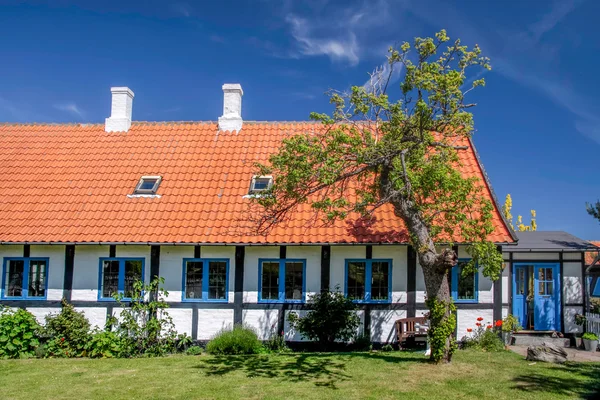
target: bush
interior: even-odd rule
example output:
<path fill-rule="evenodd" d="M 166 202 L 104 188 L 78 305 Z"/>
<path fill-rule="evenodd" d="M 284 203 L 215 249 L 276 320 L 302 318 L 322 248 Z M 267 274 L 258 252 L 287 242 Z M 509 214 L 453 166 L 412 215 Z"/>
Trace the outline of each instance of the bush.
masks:
<path fill-rule="evenodd" d="M 198 346 L 192 346 L 188 348 L 187 349 L 185 353 L 186 355 L 190 355 L 193 356 L 202 354 L 203 350 L 202 347 Z"/>
<path fill-rule="evenodd" d="M 37 335 L 39 329 L 39 325 L 33 315 L 28 311 L 21 309 L 16 310 L 0 308 L 0 358 L 28 358 L 36 355 L 36 349 L 39 345 L 39 341 Z"/>
<path fill-rule="evenodd" d="M 590 301 L 590 311 L 593 313 L 599 314 L 600 312 L 600 298 L 596 298 L 598 297 L 594 298 L 591 298 Z"/>
<path fill-rule="evenodd" d="M 352 344 L 352 349 L 356 351 L 367 351 L 372 349 L 372 346 L 371 341 L 369 335 L 367 335 L 363 333 L 363 334 L 356 336 Z"/>
<path fill-rule="evenodd" d="M 91 358 L 113 358 L 122 357 L 123 351 L 121 340 L 115 332 L 107 331 L 97 331 L 90 335 L 90 338 L 86 346 L 86 354 Z"/>
<path fill-rule="evenodd" d="M 392 352 L 394 349 L 392 345 L 391 344 L 387 344 L 383 346 L 381 350 L 384 352 Z"/>
<path fill-rule="evenodd" d="M 594 340 L 598 340 L 598 336 L 595 334 L 591 332 L 587 332 L 582 335 L 582 339 L 594 341 Z"/>
<path fill-rule="evenodd" d="M 237 325 L 231 330 L 224 330 L 220 332 L 210 341 L 208 343 L 206 347 L 207 352 L 211 354 L 225 355 L 256 354 L 262 352 L 264 348 L 258 338 L 254 330 L 250 328 L 238 325 Z"/>
<path fill-rule="evenodd" d="M 123 309 L 119 319 L 112 317 L 108 324 L 109 328 L 113 328 L 120 340 L 120 357 L 147 356 L 163 356 L 178 349 L 178 345 L 184 338 L 175 331 L 173 322 L 166 309 L 170 306 L 164 299 L 169 295 L 161 285 L 164 284 L 164 278 L 155 278 L 147 285 L 138 280 L 134 282 L 130 300 L 124 300 L 122 294 L 115 296 L 115 300 L 119 302 Z"/>
<path fill-rule="evenodd" d="M 264 348 L 272 352 L 279 352 L 277 353 L 289 351 L 289 350 L 285 341 L 284 332 L 282 331 L 280 335 L 276 330 L 275 323 L 271 327 L 270 336 L 268 340 L 264 342 Z"/>
<path fill-rule="evenodd" d="M 61 312 L 57 314 L 51 314 L 45 317 L 46 323 L 43 332 L 44 337 L 49 338 L 45 345 L 45 356 L 64 357 L 78 357 L 85 356 L 86 346 L 90 338 L 90 323 L 82 312 L 77 312 L 72 305 L 63 299 Z"/>
<path fill-rule="evenodd" d="M 498 336 L 504 325 L 497 322 L 495 327 L 489 323 L 486 327 L 482 322 L 484 318 L 478 317 L 476 324 L 477 328 L 474 330 L 468 327 L 467 332 L 471 335 L 462 337 L 463 348 L 476 348 L 484 351 L 495 352 L 504 350 L 505 346 L 503 340 Z"/>
<path fill-rule="evenodd" d="M 336 291 L 328 291 L 311 296 L 309 300 L 309 306 L 311 310 L 307 313 L 305 317 L 300 318 L 297 314 L 293 312 L 289 314 L 289 320 L 291 325 L 300 332 L 303 338 L 318 342 L 323 350 L 331 349 L 335 341 L 340 341 L 347 342 L 355 336 L 359 323 L 359 319 L 355 312 L 356 306 L 351 300 L 339 292 L 339 287 L 336 287 Z"/>

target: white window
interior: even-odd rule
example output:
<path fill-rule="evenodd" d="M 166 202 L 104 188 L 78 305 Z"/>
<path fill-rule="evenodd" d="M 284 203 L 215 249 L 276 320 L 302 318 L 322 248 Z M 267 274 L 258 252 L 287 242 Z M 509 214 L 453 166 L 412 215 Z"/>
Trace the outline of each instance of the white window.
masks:
<path fill-rule="evenodd" d="M 136 194 L 154 194 L 156 193 L 161 182 L 162 178 L 161 176 L 142 176 L 134 192 Z"/>
<path fill-rule="evenodd" d="M 264 192 L 270 189 L 272 185 L 273 178 L 270 176 L 253 176 L 250 189 L 250 194 L 255 194 Z"/>

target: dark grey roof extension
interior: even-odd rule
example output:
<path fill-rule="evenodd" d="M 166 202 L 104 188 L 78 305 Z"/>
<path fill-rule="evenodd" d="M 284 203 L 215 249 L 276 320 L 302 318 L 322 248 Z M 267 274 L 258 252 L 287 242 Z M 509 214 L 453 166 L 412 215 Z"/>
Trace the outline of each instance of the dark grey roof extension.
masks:
<path fill-rule="evenodd" d="M 506 246 L 503 251 L 514 252 L 579 252 L 588 250 L 597 249 L 597 247 L 586 241 L 563 231 L 528 231 L 526 232 L 516 232 L 518 239 L 518 244 L 515 246 Z"/>

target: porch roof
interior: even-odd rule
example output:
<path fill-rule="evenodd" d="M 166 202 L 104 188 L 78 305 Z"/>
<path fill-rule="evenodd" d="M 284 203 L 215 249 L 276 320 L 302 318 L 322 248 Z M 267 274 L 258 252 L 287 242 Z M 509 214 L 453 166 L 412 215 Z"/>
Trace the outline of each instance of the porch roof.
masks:
<path fill-rule="evenodd" d="M 529 231 L 525 232 L 516 232 L 518 239 L 518 244 L 508 247 L 505 249 L 510 252 L 582 252 L 590 250 L 597 249 L 597 247 L 591 243 L 564 231 Z"/>

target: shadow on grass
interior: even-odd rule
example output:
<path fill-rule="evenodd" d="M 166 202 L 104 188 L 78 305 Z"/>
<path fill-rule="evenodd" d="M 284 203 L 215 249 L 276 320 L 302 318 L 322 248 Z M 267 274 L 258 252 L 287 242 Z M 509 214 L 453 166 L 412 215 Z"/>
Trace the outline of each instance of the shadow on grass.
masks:
<path fill-rule="evenodd" d="M 400 357 L 376 353 L 293 353 L 282 355 L 217 356 L 202 360 L 200 364 L 193 367 L 203 370 L 208 376 L 222 376 L 237 371 L 242 371 L 249 379 L 258 377 L 282 379 L 292 382 L 313 381 L 316 386 L 326 387 L 336 389 L 336 383 L 350 379 L 351 375 L 346 372 L 346 362 L 353 358 L 358 357 L 397 363 L 406 362 L 428 362 L 425 357 L 412 354 Z"/>
<path fill-rule="evenodd" d="M 596 364 L 580 363 L 568 363 L 563 366 L 558 366 L 548 369 L 546 374 L 537 372 L 521 375 L 514 378 L 515 388 L 527 392 L 541 392 L 580 398 L 587 399 L 600 399 L 600 365 Z M 553 372 L 562 372 L 554 375 Z"/>

